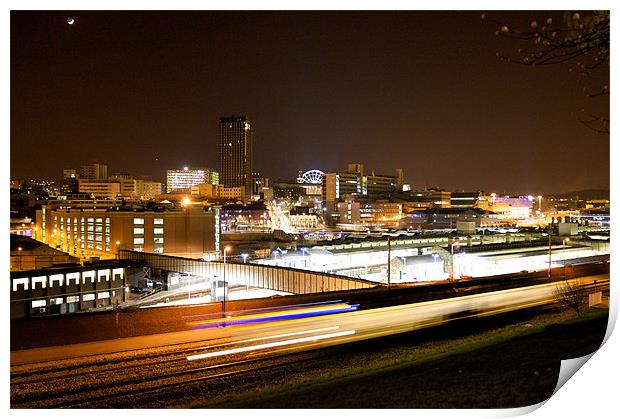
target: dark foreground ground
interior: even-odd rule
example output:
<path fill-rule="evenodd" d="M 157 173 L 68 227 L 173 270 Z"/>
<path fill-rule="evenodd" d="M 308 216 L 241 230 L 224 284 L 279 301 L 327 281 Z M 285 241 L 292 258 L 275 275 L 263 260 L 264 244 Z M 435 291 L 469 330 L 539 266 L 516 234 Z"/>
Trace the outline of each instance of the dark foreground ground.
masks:
<path fill-rule="evenodd" d="M 248 391 L 193 403 L 188 407 L 247 408 L 508 408 L 527 406 L 538 403 L 550 397 L 557 383 L 561 360 L 583 356 L 596 350 L 601 345 L 606 329 L 608 312 L 607 308 L 595 308 L 586 312 L 578 319 L 572 311 L 558 310 L 520 319 L 516 324 L 502 324 L 501 320 L 493 327 L 480 327 L 475 323 L 458 323 L 436 331 L 413 334 L 406 338 L 397 338 L 388 345 L 384 341 L 350 349 L 333 358 L 333 363 L 305 374 L 295 374 L 271 381 Z M 452 336 L 448 340 L 440 336 Z"/>

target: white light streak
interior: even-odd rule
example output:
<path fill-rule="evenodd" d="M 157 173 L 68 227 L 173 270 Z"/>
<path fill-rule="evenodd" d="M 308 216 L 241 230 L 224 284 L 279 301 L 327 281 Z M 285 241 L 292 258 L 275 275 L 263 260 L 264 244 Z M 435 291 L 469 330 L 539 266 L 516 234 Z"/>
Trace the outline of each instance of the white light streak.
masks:
<path fill-rule="evenodd" d="M 276 335 L 266 336 L 248 339 L 243 340 L 229 343 L 222 345 L 216 345 L 203 347 L 200 349 L 208 349 L 218 347 L 238 344 L 251 342 L 263 340 L 280 338 L 305 334 L 321 332 L 338 329 L 341 327 L 339 326 L 332 326 L 318 329 L 306 330 L 295 332 Z"/>
<path fill-rule="evenodd" d="M 189 361 L 239 353 L 282 346 L 308 342 L 318 340 L 322 340 L 337 337 L 355 334 L 355 330 L 348 330 L 346 331 L 338 332 L 327 334 L 309 336 L 301 338 L 293 339 L 262 344 L 245 347 L 213 352 L 197 355 L 188 356 L 187 359 Z M 303 332 L 308 334 L 308 331 Z"/>

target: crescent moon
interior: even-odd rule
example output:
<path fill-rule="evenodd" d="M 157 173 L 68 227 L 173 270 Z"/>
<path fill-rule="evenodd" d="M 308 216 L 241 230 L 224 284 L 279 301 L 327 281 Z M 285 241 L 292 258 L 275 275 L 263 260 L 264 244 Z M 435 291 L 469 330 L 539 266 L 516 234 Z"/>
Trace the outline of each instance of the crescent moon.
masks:
<path fill-rule="evenodd" d="M 69 25 L 73 25 L 75 21 L 74 20 L 73 18 L 69 18 L 68 17 L 67 22 Z"/>

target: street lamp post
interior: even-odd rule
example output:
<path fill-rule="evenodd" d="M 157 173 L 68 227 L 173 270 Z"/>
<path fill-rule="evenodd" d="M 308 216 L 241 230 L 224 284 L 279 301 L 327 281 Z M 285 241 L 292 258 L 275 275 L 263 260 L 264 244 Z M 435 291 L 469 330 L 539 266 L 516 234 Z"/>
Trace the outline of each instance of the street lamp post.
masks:
<path fill-rule="evenodd" d="M 188 304 L 190 303 L 191 299 L 191 275 L 189 275 L 188 278 Z"/>
<path fill-rule="evenodd" d="M 390 289 L 391 283 L 391 237 L 392 236 L 388 235 L 388 240 L 387 245 L 388 255 L 387 274 L 387 279 L 388 289 Z"/>
<path fill-rule="evenodd" d="M 433 276 L 436 271 L 436 262 L 439 255 L 437 253 L 433 253 L 432 255 L 433 259 Z M 428 280 L 428 274 L 427 277 L 426 276 L 425 280 Z"/>
<path fill-rule="evenodd" d="M 547 269 L 547 280 L 550 281 L 551 281 L 551 228 L 549 228 L 547 235 L 549 238 L 549 266 Z"/>
<path fill-rule="evenodd" d="M 241 254 L 241 255 L 243 259 L 243 263 L 246 264 L 247 258 L 249 255 L 246 253 Z M 246 292 L 249 291 L 249 284 L 246 275 Z"/>
<path fill-rule="evenodd" d="M 451 262 L 450 277 L 450 281 L 453 281 L 454 277 L 454 246 L 457 245 L 458 247 L 458 240 L 454 241 L 453 241 L 450 246 L 451 248 Z"/>
<path fill-rule="evenodd" d="M 305 256 L 305 253 L 308 249 L 305 247 L 304 247 L 300 249 L 302 252 L 302 257 L 304 261 L 304 268 L 308 267 L 307 266 L 307 260 Z"/>
<path fill-rule="evenodd" d="M 226 314 L 226 310 L 225 306 L 226 302 L 226 287 L 227 289 L 226 282 L 226 258 L 227 252 L 231 250 L 230 246 L 226 246 L 224 249 L 223 256 L 223 286 L 222 315 L 225 319 Z M 224 322 L 224 326 L 225 328 L 225 324 Z"/>
<path fill-rule="evenodd" d="M 569 238 L 565 238 L 563 241 L 563 276 L 564 282 L 566 279 L 566 245 L 570 240 Z"/>

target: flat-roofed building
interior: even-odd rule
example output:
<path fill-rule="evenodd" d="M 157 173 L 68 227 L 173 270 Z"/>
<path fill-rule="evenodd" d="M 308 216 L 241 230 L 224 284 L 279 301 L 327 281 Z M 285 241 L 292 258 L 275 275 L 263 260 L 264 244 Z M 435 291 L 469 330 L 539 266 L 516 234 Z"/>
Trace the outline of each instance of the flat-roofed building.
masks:
<path fill-rule="evenodd" d="M 243 200 L 246 196 L 246 190 L 244 186 L 232 187 L 227 187 L 223 185 L 217 185 L 217 197 L 221 199 Z"/>
<path fill-rule="evenodd" d="M 246 195 L 244 186 L 236 187 L 227 187 L 223 185 L 201 184 L 200 185 L 192 186 L 190 190 L 191 195 L 197 195 L 206 198 L 237 200 L 243 200 Z"/>
<path fill-rule="evenodd" d="M 401 220 L 400 224 L 400 228 L 416 229 L 457 229 L 457 222 L 474 222 L 473 227 L 491 227 L 500 226 L 501 222 L 496 214 L 476 208 L 431 208 L 427 209 L 419 209 L 408 212 Z"/>
<path fill-rule="evenodd" d="M 366 187 L 366 193 L 367 197 L 371 199 L 384 198 L 388 197 L 396 191 L 397 184 L 397 180 L 395 176 L 381 175 L 375 174 L 373 170 L 370 175 L 367 176 L 365 181 Z"/>
<path fill-rule="evenodd" d="M 395 176 L 375 174 L 374 169 L 367 175 L 364 174 L 364 165 L 360 163 L 353 163 L 348 165 L 347 170 L 339 173 L 324 173 L 322 179 L 322 194 L 323 202 L 332 203 L 342 199 L 347 195 L 355 195 L 361 198 L 374 199 L 387 199 L 396 192 L 400 181 L 404 179 L 402 169 L 398 169 Z"/>
<path fill-rule="evenodd" d="M 392 203 L 385 201 L 378 201 L 374 202 L 370 201 L 362 202 L 349 200 L 337 203 L 335 213 L 328 214 L 328 218 L 337 223 L 358 226 L 371 229 L 378 228 L 394 228 L 398 227 L 402 214 L 402 205 L 399 203 Z"/>
<path fill-rule="evenodd" d="M 332 202 L 332 203 L 344 198 L 345 195 L 362 195 L 364 191 L 363 177 L 356 173 L 346 172 L 342 172 L 340 173 L 328 173 L 324 174 L 322 182 L 322 194 L 324 202 Z"/>
<path fill-rule="evenodd" d="M 212 170 L 207 168 L 193 168 L 185 167 L 179 170 L 171 169 L 166 172 L 166 193 L 179 192 L 184 192 L 189 193 L 192 186 L 194 186 L 206 183 L 213 183 Z"/>
<path fill-rule="evenodd" d="M 128 262 L 118 261 L 102 261 L 95 263 L 89 263 L 21 271 L 11 272 L 10 277 L 10 297 L 11 319 L 17 319 L 96 310 L 101 310 L 119 305 L 126 301 L 127 292 Z"/>
<path fill-rule="evenodd" d="M 208 183 L 203 183 L 198 185 L 192 186 L 190 189 L 190 195 L 196 195 L 201 196 L 207 198 L 217 198 L 218 194 L 217 193 L 219 185 L 215 185 Z"/>
<path fill-rule="evenodd" d="M 496 213 L 500 218 L 508 220 L 519 220 L 529 218 L 531 217 L 534 201 L 533 197 L 520 196 L 496 195 L 494 193 L 488 196 L 481 196 L 476 207 Z"/>
<path fill-rule="evenodd" d="M 162 183 L 160 182 L 145 180 L 137 180 L 136 189 L 137 195 L 142 199 L 147 200 L 152 199 L 156 196 L 162 194 Z"/>
<path fill-rule="evenodd" d="M 364 225 L 371 227 L 388 228 L 397 228 L 402 217 L 402 204 L 396 203 L 378 201 L 376 202 L 367 202 L 360 205 L 360 222 Z"/>
<path fill-rule="evenodd" d="M 182 169 L 177 170 L 175 169 L 167 170 L 166 175 L 166 193 L 179 192 L 189 192 L 192 186 L 207 183 L 211 183 L 210 169 L 202 168 L 193 168 L 185 167 Z"/>
<path fill-rule="evenodd" d="M 111 258 L 120 249 L 124 249 L 177 256 L 196 258 L 219 251 L 219 207 L 204 207 L 200 205 L 186 205 L 173 208 L 123 207 L 113 204 L 74 204 L 67 202 L 61 204 L 44 205 L 37 211 L 36 232 L 36 239 L 54 248 L 79 257 L 97 256 Z"/>
<path fill-rule="evenodd" d="M 451 204 L 451 192 L 433 188 L 434 189 L 417 190 L 399 194 L 395 199 L 403 204 L 403 209 L 405 213 L 418 209 L 431 208 L 450 208 Z"/>
<path fill-rule="evenodd" d="M 80 168 L 79 178 L 85 180 L 100 180 L 100 181 L 108 179 L 107 170 L 107 165 L 96 163 L 92 163 L 94 164 L 82 165 Z"/>
<path fill-rule="evenodd" d="M 474 192 L 451 192 L 450 199 L 450 208 L 472 208 L 477 207 L 481 196 L 481 192 L 476 191 Z"/>
<path fill-rule="evenodd" d="M 86 193 L 90 195 L 95 197 L 108 198 L 115 198 L 121 194 L 121 183 L 118 181 L 109 181 L 105 180 L 103 181 L 91 180 L 79 179 L 78 189 L 79 193 Z"/>

